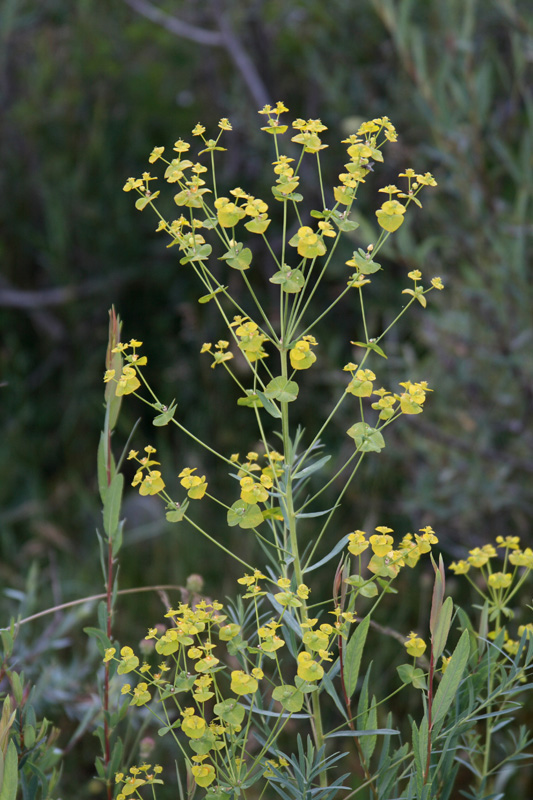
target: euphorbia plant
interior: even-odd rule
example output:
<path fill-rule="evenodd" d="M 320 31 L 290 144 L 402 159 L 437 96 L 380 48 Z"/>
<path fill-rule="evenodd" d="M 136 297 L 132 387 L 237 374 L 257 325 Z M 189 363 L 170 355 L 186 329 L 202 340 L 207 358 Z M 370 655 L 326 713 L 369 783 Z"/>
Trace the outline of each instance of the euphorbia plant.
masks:
<path fill-rule="evenodd" d="M 128 179 L 123 190 L 137 193 L 136 208 L 151 208 L 159 218 L 158 229 L 177 250 L 181 266 L 194 272 L 202 288 L 199 303 L 215 302 L 221 316 L 221 338 L 200 348 L 215 370 L 236 383 L 241 394 L 235 413 L 255 416 L 259 448 L 240 441 L 240 452 L 221 452 L 188 427 L 175 402 L 160 397 L 146 378 L 140 340 L 114 344 L 112 351 L 124 360 L 121 368 L 108 367 L 104 379 L 116 396 L 133 395 L 154 412 L 153 425 L 173 425 L 227 465 L 231 497 L 228 501 L 211 492 L 209 476 L 185 462 L 177 476 L 168 475 L 150 444 L 127 455 L 137 466 L 132 486 L 161 499 L 169 522 L 187 524 L 242 567 L 237 601 L 226 603 L 199 598 L 168 608 L 163 627 L 150 620 L 142 654 L 104 638 L 106 670 L 120 686 L 123 703 L 147 709 L 161 735 L 172 736 L 188 776 L 188 796 L 204 789 L 208 798 L 269 797 L 275 792 L 284 798 L 355 796 L 380 798 L 451 797 L 460 748 L 475 731 L 480 713 L 491 719 L 505 714 L 533 655 L 526 628 L 513 653 L 500 650 L 501 637 L 481 648 L 467 623 L 450 651 L 446 649 L 455 612 L 452 600 L 445 597 L 445 567 L 429 555 L 438 538 L 430 526 L 396 536 L 385 520 L 373 530 L 334 531 L 335 514 L 365 457 L 385 448 L 387 428 L 403 416 L 421 414 L 430 390 L 425 382 L 406 379 L 394 387 L 377 377 L 386 357 L 386 334 L 414 302 L 426 307 L 429 292 L 444 288 L 439 277 L 409 271 L 404 305 L 386 330 L 369 330 L 364 299 L 379 287 L 381 249 L 419 202 L 420 192 L 437 184 L 431 175 L 406 168 L 396 184 L 383 187 L 384 200 L 377 212 L 377 239 L 351 253 L 346 281 L 326 307 L 315 311 L 325 273 L 337 255 L 339 240 L 359 227 L 350 215 L 359 191 L 398 136 L 388 117 L 369 120 L 345 140 L 346 162 L 331 190 L 323 184 L 320 156 L 325 128 L 320 120 L 294 120 L 290 137 L 284 103 L 262 109 L 275 153 L 271 204 L 238 187 L 219 195 L 215 162 L 230 121 L 222 119 L 215 139 L 200 124 L 192 131 L 199 148 L 179 138 L 168 161 L 163 146 L 152 150 L 149 163 L 165 163 L 164 179 L 174 187 L 179 216 L 169 221 L 159 212 L 152 174 Z M 430 556 L 436 577 L 429 626 L 429 661 L 424 632 L 401 632 L 399 650 L 412 658 L 398 667 L 398 692 L 413 686 L 420 691 L 420 709 L 406 728 L 393 719 L 364 655 L 367 634 L 381 603 L 401 571 L 414 569 L 422 556 Z M 304 432 L 297 426 L 300 373 L 320 368 L 320 340 L 316 326 L 349 295 L 360 312 L 362 335 L 353 345 L 353 361 L 339 367 L 343 387 L 314 431 Z M 226 524 L 254 534 L 261 560 L 250 563 L 227 545 L 219 523 L 213 531 L 197 523 L 194 506 L 201 501 L 215 504 Z M 349 455 L 338 462 L 322 453 L 320 441 L 341 406 L 348 406 L 353 421 L 345 433 L 353 441 Z M 144 764 L 116 775 L 117 797 L 140 796 L 147 785 L 153 794 L 162 781 L 161 769 Z M 254 287 L 253 264 L 260 247 L 249 246 L 254 236 L 263 244 L 261 257 L 270 259 L 270 282 L 279 287 L 277 308 L 266 308 Z M 322 206 L 310 211 L 305 206 L 299 171 L 304 158 L 314 160 Z M 472 694 L 471 683 L 488 657 L 499 671 L 486 693 Z M 356 776 L 345 771 L 334 745 L 344 736 L 354 746 L 358 763 Z M 333 597 L 313 596 L 309 579 L 333 565 Z M 119 509 L 123 486 L 111 473 L 103 493 L 107 508 Z M 241 272 L 243 293 L 234 297 L 225 282 L 228 268 Z M 271 205 L 281 226 L 272 237 Z M 489 777 L 491 737 L 483 778 Z M 247 370 L 232 368 L 237 353 Z M 327 538 L 330 552 L 317 555 Z M 328 509 L 321 502 L 336 491 Z M 533 564 L 519 563 L 524 576 Z M 211 241 L 219 248 L 218 265 Z"/>

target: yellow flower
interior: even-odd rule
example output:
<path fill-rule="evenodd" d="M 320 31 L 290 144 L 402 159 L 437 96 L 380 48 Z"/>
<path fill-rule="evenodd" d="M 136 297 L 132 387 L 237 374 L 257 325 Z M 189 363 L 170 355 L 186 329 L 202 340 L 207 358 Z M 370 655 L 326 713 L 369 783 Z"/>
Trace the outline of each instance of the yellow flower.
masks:
<path fill-rule="evenodd" d="M 149 158 L 149 163 L 153 163 L 160 158 L 160 157 L 164 151 L 165 147 L 155 147 L 152 151 Z"/>
<path fill-rule="evenodd" d="M 389 535 L 372 535 L 369 540 L 374 554 L 382 558 L 392 551 L 393 547 L 393 538 Z"/>
<path fill-rule="evenodd" d="M 192 774 L 196 783 L 203 788 L 207 787 L 214 781 L 216 776 L 214 767 L 211 765 L 200 764 L 202 765 L 193 766 L 191 769 Z"/>
<path fill-rule="evenodd" d="M 418 174 L 416 175 L 417 181 L 420 185 L 436 186 L 437 183 L 431 174 L 428 172 L 423 175 Z"/>
<path fill-rule="evenodd" d="M 533 569 L 533 552 L 531 548 L 527 548 L 523 551 L 518 550 L 509 554 L 509 562 L 515 566 L 520 566 L 525 567 L 529 569 Z"/>
<path fill-rule="evenodd" d="M 310 350 L 311 346 L 315 346 L 317 343 L 313 336 L 307 335 L 297 342 L 289 352 L 289 354 L 291 365 L 295 370 L 301 370 L 309 368 L 316 360 L 316 355 Z"/>
<path fill-rule="evenodd" d="M 319 663 L 314 661 L 308 652 L 302 651 L 298 656 L 298 663 L 297 674 L 301 679 L 309 682 L 313 682 L 321 679 L 324 674 L 324 670 Z"/>
<path fill-rule="evenodd" d="M 503 589 L 507 588 L 511 585 L 512 579 L 512 573 L 507 573 L 497 572 L 490 575 L 488 579 L 488 585 L 492 588 L 499 589 Z"/>
<path fill-rule="evenodd" d="M 426 649 L 426 645 L 423 639 L 419 638 L 416 633 L 411 632 L 407 640 L 404 644 L 408 654 L 415 657 L 418 657 L 422 655 Z"/>
<path fill-rule="evenodd" d="M 465 560 L 461 560 L 458 562 L 454 562 L 450 565 L 450 569 L 457 575 L 463 574 L 467 574 L 470 568 L 470 564 Z"/>
<path fill-rule="evenodd" d="M 253 676 L 248 674 L 241 670 L 236 670 L 231 672 L 231 689 L 235 694 L 240 695 L 252 694 L 256 692 L 258 688 L 258 682 Z"/>
<path fill-rule="evenodd" d="M 124 366 L 122 372 L 121 376 L 117 384 L 116 391 L 116 396 L 123 396 L 135 392 L 141 385 L 137 377 L 135 368 L 128 366 Z"/>
<path fill-rule="evenodd" d="M 296 235 L 289 240 L 289 244 L 297 248 L 298 254 L 305 258 L 313 258 L 326 254 L 326 247 L 321 237 L 317 234 L 308 226 L 301 226 Z"/>
<path fill-rule="evenodd" d="M 359 555 L 367 549 L 369 545 L 365 538 L 367 534 L 363 531 L 357 530 L 348 536 L 349 542 L 348 548 L 349 552 L 355 555 Z"/>
<path fill-rule="evenodd" d="M 174 144 L 173 148 L 176 152 L 181 153 L 187 152 L 190 148 L 190 144 L 179 138 Z"/>
<path fill-rule="evenodd" d="M 477 547 L 469 551 L 468 561 L 473 567 L 480 568 L 488 562 L 489 558 L 489 554 L 488 554 L 478 547 Z"/>
<path fill-rule="evenodd" d="M 139 492 L 141 496 L 154 495 L 160 492 L 165 488 L 165 484 L 161 476 L 161 472 L 157 470 L 150 470 L 143 480 L 139 489 Z"/>
<path fill-rule="evenodd" d="M 497 547 L 502 548 L 513 550 L 518 550 L 520 543 L 520 538 L 517 536 L 506 536 L 505 538 L 502 536 L 496 536 Z"/>

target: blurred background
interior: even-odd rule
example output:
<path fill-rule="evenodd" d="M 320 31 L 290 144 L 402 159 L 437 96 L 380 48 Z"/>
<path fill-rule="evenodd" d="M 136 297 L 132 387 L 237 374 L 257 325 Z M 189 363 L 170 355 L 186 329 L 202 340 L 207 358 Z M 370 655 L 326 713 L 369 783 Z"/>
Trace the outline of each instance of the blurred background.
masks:
<path fill-rule="evenodd" d="M 322 170 L 330 186 L 344 160 L 340 140 L 362 120 L 387 114 L 401 134 L 361 193 L 357 211 L 361 226 L 345 253 L 374 240 L 377 191 L 407 167 L 433 172 L 439 186 L 422 194 L 423 209 L 411 214 L 384 254 L 379 296 L 369 308 L 370 328 L 380 332 L 397 314 L 409 269 L 442 276 L 447 291 L 430 295 L 429 309 L 414 308 L 389 339 L 382 382 L 426 379 L 434 389 L 423 416 L 401 422 L 388 438 L 386 451 L 365 463 L 359 484 L 339 513 L 340 532 L 385 523 L 401 534 L 430 524 L 436 529 L 448 561 L 499 535 L 517 535 L 532 545 L 533 481 L 533 316 L 531 259 L 533 171 L 533 21 L 528 0 L 402 0 L 205 0 L 76 0 L 4 0 L 0 8 L 0 409 L 0 566 L 2 619 L 30 613 L 102 591 L 95 531 L 101 520 L 96 478 L 96 451 L 103 422 L 103 375 L 109 309 L 113 303 L 124 322 L 124 338 L 142 339 L 150 376 L 162 398 L 177 398 L 181 420 L 226 452 L 256 446 L 254 424 L 243 408 L 241 429 L 225 428 L 220 409 L 235 403 L 233 387 L 198 354 L 202 343 L 224 335 L 213 307 L 196 303 L 201 290 L 154 230 L 155 218 L 135 210 L 131 195 L 121 192 L 126 178 L 144 172 L 151 148 L 187 138 L 197 121 L 213 131 L 219 118 L 227 115 L 235 130 L 226 136 L 218 180 L 225 190 L 239 185 L 268 200 L 272 139 L 259 132 L 257 109 L 283 99 L 294 118 L 320 117 L 329 128 Z M 94 603 L 25 626 L 20 636 L 20 658 L 29 673 L 39 665 L 41 703 L 48 714 L 63 715 L 65 741 L 87 773 L 87 797 L 91 790 L 91 743 L 78 742 L 97 702 L 90 648 L 80 633 L 83 624 L 94 624 Z M 126 492 L 127 531 L 121 562 L 120 587 L 184 583 L 191 572 L 202 574 L 209 595 L 233 593 L 233 574 L 190 530 L 166 525 L 160 502 Z M 321 336 L 321 371 L 303 403 L 302 423 L 312 431 L 329 406 L 340 366 L 354 357 L 347 342 L 359 336 L 353 307 L 345 306 Z M 154 444 L 169 475 L 191 462 L 200 464 L 217 483 L 216 464 L 193 452 L 188 441 L 168 427 L 158 431 L 142 418 L 131 445 Z M 119 637 L 140 637 L 161 613 L 160 600 L 141 598 L 120 607 Z M 144 409 L 130 398 L 123 408 L 114 442 L 119 452 Z M 203 503 L 204 524 L 241 548 L 242 531 L 229 534 Z M 348 421 L 340 418 L 324 443 L 327 449 L 344 448 Z M 325 290 L 333 297 L 346 280 L 343 257 L 329 274 Z M 268 293 L 268 266 L 258 255 L 254 281 Z M 396 620 L 399 627 L 416 624 L 419 601 Z"/>

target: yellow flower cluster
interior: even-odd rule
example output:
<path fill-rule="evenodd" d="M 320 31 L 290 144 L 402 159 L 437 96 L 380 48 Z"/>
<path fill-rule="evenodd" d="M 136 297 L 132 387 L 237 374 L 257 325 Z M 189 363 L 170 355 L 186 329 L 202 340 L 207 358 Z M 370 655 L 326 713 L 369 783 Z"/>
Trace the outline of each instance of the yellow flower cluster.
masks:
<path fill-rule="evenodd" d="M 115 783 L 121 786 L 120 792 L 116 795 L 116 800 L 124 800 L 128 796 L 135 794 L 138 796 L 138 791 L 140 787 L 145 785 L 164 784 L 163 780 L 158 777 L 163 769 L 160 765 L 153 765 L 144 763 L 139 766 L 132 766 L 129 771 L 128 775 L 122 772 L 115 773 Z"/>
<path fill-rule="evenodd" d="M 235 334 L 239 340 L 238 344 L 239 348 L 244 354 L 250 363 L 267 357 L 268 355 L 263 347 L 264 342 L 269 338 L 260 330 L 258 324 L 246 317 L 236 314 L 229 326 L 235 329 Z"/>
<path fill-rule="evenodd" d="M 524 567 L 528 570 L 533 569 L 533 550 L 527 546 L 523 551 L 520 547 L 520 537 L 508 537 L 497 536 L 496 541 L 496 548 L 490 544 L 485 545 L 481 548 L 477 547 L 469 551 L 469 555 L 466 560 L 462 559 L 451 564 L 450 568 L 456 575 L 468 573 L 471 567 L 480 569 L 488 565 L 488 574 L 487 578 L 488 584 L 494 588 L 505 588 L 509 585 L 512 577 L 510 573 L 493 573 L 490 564 L 490 559 L 497 557 L 497 548 L 506 550 L 505 561 L 517 568 Z"/>
<path fill-rule="evenodd" d="M 412 568 L 417 564 L 422 554 L 430 552 L 433 544 L 437 543 L 438 539 L 431 527 L 427 526 L 414 535 L 409 533 L 404 536 L 396 549 L 394 548 L 393 529 L 383 526 L 379 526 L 375 529 L 377 533 L 367 537 L 366 531 L 358 530 L 348 535 L 348 551 L 357 557 L 370 547 L 373 554 L 368 564 L 368 569 L 378 577 L 389 578 L 395 578 L 402 567 L 407 566 Z M 369 596 L 367 586 L 366 593 Z"/>
<path fill-rule="evenodd" d="M 203 344 L 200 351 L 202 354 L 208 352 L 214 358 L 210 368 L 214 368 L 219 364 L 233 359 L 233 353 L 228 350 L 229 346 L 229 342 L 226 340 L 219 340 L 215 345 L 215 349 L 211 350 L 213 346 L 211 342 Z"/>
<path fill-rule="evenodd" d="M 196 470 L 196 468 L 185 468 L 179 473 L 180 483 L 187 491 L 188 496 L 192 499 L 201 499 L 205 494 L 208 485 L 205 479 L 205 475 L 199 476 L 193 474 Z"/>
<path fill-rule="evenodd" d="M 132 338 L 129 343 L 119 343 L 116 347 L 111 350 L 113 354 L 119 353 L 124 356 L 126 363 L 122 368 L 121 375 L 117 380 L 115 377 L 115 369 L 106 370 L 104 377 L 105 384 L 115 379 L 116 385 L 115 392 L 117 396 L 121 396 L 133 393 L 139 388 L 141 384 L 137 376 L 137 368 L 147 364 L 147 358 L 144 356 L 140 357 L 136 351 L 143 343 Z M 126 353 L 130 348 L 134 351 L 131 353 Z"/>
<path fill-rule="evenodd" d="M 525 633 L 528 638 L 533 634 L 533 623 L 518 626 L 518 639 L 510 638 L 508 631 L 500 622 L 502 615 L 511 620 L 514 616 L 514 611 L 507 605 L 533 569 L 533 550 L 528 547 L 521 549 L 519 536 L 500 536 L 496 536 L 496 546 L 489 544 L 471 549 L 467 558 L 452 563 L 449 569 L 457 575 L 467 575 L 469 580 L 484 597 L 487 605 L 489 622 L 496 622 L 496 627 L 487 635 L 494 640 L 502 633 L 503 639 L 500 646 L 511 656 L 517 655 L 521 638 Z M 470 576 L 470 568 L 479 569 L 487 590 L 486 594 Z M 493 568 L 493 562 L 499 556 L 504 560 L 501 569 Z M 499 554 L 497 550 L 504 551 Z M 510 566 L 515 568 L 510 570 Z"/>
<path fill-rule="evenodd" d="M 138 451 L 131 450 L 128 455 L 128 460 L 135 460 L 141 465 L 137 471 L 132 482 L 132 486 L 139 486 L 139 493 L 144 496 L 158 494 L 166 487 L 159 470 L 153 470 L 151 467 L 155 465 L 160 465 L 160 462 L 151 459 L 151 455 L 156 452 L 155 448 L 149 445 L 143 448 L 147 455 L 139 459 L 138 456 Z"/>
<path fill-rule="evenodd" d="M 316 360 L 316 356 L 310 348 L 318 344 L 314 336 L 308 334 L 304 336 L 296 342 L 289 352 L 289 356 L 292 368 L 296 370 L 301 370 L 308 369 Z"/>
<path fill-rule="evenodd" d="M 351 373 L 351 379 L 346 389 L 347 392 L 358 397 L 369 397 L 375 394 L 379 399 L 372 404 L 372 408 L 379 411 L 379 419 L 386 421 L 391 419 L 396 413 L 411 414 L 417 414 L 422 412 L 427 393 L 431 391 L 425 381 L 412 383 L 410 380 L 399 384 L 405 390 L 401 393 L 392 393 L 383 388 L 375 390 L 374 383 L 376 376 L 371 369 L 359 369 L 357 364 L 350 362 L 344 366 L 343 370 Z"/>

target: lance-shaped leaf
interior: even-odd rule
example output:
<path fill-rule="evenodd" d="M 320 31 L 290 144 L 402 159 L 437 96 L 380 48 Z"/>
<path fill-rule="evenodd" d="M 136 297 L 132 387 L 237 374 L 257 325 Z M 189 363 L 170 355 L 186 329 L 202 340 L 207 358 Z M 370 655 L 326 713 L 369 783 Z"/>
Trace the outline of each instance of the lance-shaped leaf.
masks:
<path fill-rule="evenodd" d="M 346 647 L 344 663 L 344 678 L 346 690 L 348 697 L 352 696 L 356 687 L 360 669 L 361 661 L 370 622 L 370 616 L 367 615 L 357 626 Z"/>
<path fill-rule="evenodd" d="M 123 474 L 119 473 L 115 475 L 105 493 L 103 504 L 103 513 L 104 529 L 109 540 L 111 540 L 117 528 L 119 522 L 119 518 L 122 500 L 122 496 L 124 481 Z"/>
<path fill-rule="evenodd" d="M 432 721 L 433 727 L 443 720 L 451 704 L 455 701 L 455 697 L 465 669 L 468 661 L 470 651 L 469 634 L 465 629 L 462 634 L 448 664 L 442 679 L 438 687 L 433 701 L 432 710 Z"/>
<path fill-rule="evenodd" d="M 217 295 L 221 292 L 225 292 L 229 287 L 220 285 L 217 289 L 210 293 L 202 296 L 198 299 L 198 303 L 203 304 L 207 303 Z"/>
<path fill-rule="evenodd" d="M 388 358 L 384 352 L 381 347 L 379 347 L 376 343 L 372 342 L 367 343 L 356 341 L 351 341 L 350 343 L 356 346 L 371 350 L 375 352 L 382 357 L 386 359 Z"/>

